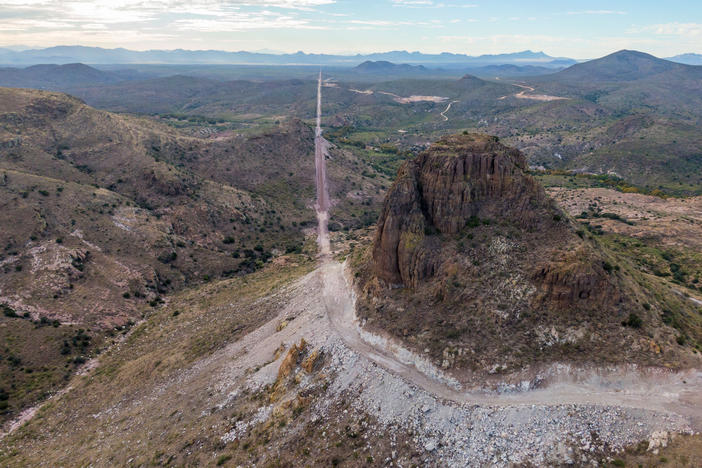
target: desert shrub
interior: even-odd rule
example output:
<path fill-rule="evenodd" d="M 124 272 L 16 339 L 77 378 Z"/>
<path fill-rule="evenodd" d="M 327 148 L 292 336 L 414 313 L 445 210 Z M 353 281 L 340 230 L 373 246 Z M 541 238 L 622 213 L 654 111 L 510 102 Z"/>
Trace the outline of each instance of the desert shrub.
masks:
<path fill-rule="evenodd" d="M 641 318 L 636 314 L 632 312 L 625 321 L 622 322 L 622 325 L 634 328 L 641 328 L 641 327 L 643 323 Z"/>
<path fill-rule="evenodd" d="M 286 247 L 286 253 L 288 254 L 293 253 L 298 254 L 302 252 L 302 245 L 300 244 L 291 244 Z"/>
<path fill-rule="evenodd" d="M 0 306 L 1 307 L 3 311 L 3 315 L 10 318 L 19 318 L 19 316 L 14 309 L 13 309 L 9 306 L 5 304 L 4 304 Z"/>
<path fill-rule="evenodd" d="M 172 262 L 176 260 L 177 258 L 177 254 L 174 250 L 173 252 L 165 252 L 159 255 L 157 258 L 161 263 L 167 264 Z"/>

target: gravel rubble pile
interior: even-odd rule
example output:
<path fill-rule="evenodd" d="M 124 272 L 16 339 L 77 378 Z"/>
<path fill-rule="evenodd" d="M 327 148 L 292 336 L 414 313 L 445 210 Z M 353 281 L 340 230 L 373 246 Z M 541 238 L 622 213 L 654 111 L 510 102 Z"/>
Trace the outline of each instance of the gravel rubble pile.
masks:
<path fill-rule="evenodd" d="M 393 375 L 349 349 L 340 340 L 331 338 L 325 346 L 325 351 L 332 357 L 330 365 L 335 376 L 329 388 L 329 399 L 356 395 L 352 406 L 374 415 L 383 427 L 411 433 L 416 446 L 424 450 L 425 455 L 445 466 L 502 465 L 511 463 L 556 464 L 576 464 L 595 463 L 604 454 L 616 452 L 629 445 L 657 437 L 662 433 L 693 433 L 685 418 L 677 415 L 635 408 L 593 405 L 534 405 L 490 406 L 461 404 L 440 400 Z M 327 404 L 317 410 L 324 413 Z"/>

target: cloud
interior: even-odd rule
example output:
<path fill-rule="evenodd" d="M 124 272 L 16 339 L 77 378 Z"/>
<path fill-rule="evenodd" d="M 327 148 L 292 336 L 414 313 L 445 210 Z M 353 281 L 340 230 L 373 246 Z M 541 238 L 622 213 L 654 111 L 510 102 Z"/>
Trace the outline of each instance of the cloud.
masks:
<path fill-rule="evenodd" d="M 675 22 L 671 23 L 665 23 L 648 26 L 632 31 L 635 32 L 649 32 L 658 35 L 678 36 L 690 38 L 702 37 L 702 23 L 680 23 Z"/>
<path fill-rule="evenodd" d="M 390 0 L 393 6 L 397 7 L 412 8 L 474 8 L 478 6 L 477 4 L 449 4 L 440 2 L 438 3 L 432 0 Z"/>
<path fill-rule="evenodd" d="M 290 15 L 280 15 L 270 12 L 261 12 L 259 13 L 239 13 L 230 15 L 226 18 L 210 19 L 186 19 L 176 20 L 173 24 L 177 30 L 184 31 L 193 31 L 213 33 L 214 32 L 230 32 L 246 30 L 265 29 L 328 29 L 327 27 L 311 24 L 307 21 Z"/>
<path fill-rule="evenodd" d="M 581 10 L 577 11 L 571 11 L 565 13 L 568 15 L 625 15 L 628 13 L 624 11 L 610 10 Z"/>
<path fill-rule="evenodd" d="M 425 6 L 432 5 L 435 3 L 431 0 L 391 0 L 394 5 L 405 6 Z"/>
<path fill-rule="evenodd" d="M 121 0 L 101 1 L 71 0 L 0 0 L 0 17 L 5 16 L 1 28 L 7 30 L 33 32 L 72 27 L 76 30 L 93 30 L 123 28 L 142 29 L 155 24 L 172 26 L 177 29 L 192 31 L 223 31 L 249 29 L 312 28 L 309 22 L 293 15 L 296 10 L 307 10 L 318 6 L 334 4 L 336 0 Z M 288 10 L 292 14 L 286 15 L 280 10 Z"/>

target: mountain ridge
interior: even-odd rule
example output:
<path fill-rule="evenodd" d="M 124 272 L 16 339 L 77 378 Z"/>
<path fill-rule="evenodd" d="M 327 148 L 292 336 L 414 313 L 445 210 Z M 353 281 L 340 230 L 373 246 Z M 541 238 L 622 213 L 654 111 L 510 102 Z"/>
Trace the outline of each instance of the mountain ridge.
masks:
<path fill-rule="evenodd" d="M 175 64 L 249 64 L 270 65 L 281 64 L 345 66 L 355 66 L 367 60 L 378 61 L 402 62 L 417 65 L 451 65 L 455 66 L 511 63 L 547 65 L 554 60 L 575 63 L 574 59 L 551 57 L 542 52 L 525 51 L 513 53 L 474 56 L 453 53 L 427 54 L 418 52 L 396 51 L 349 55 L 331 54 L 319 54 L 299 52 L 289 54 L 272 54 L 243 51 L 199 50 L 186 50 L 182 49 L 134 51 L 122 48 L 110 49 L 80 46 L 57 46 L 43 49 L 35 49 L 20 51 L 0 50 L 0 63 L 11 64 L 60 63 L 82 62 L 92 64 L 123 64 L 136 63 Z"/>

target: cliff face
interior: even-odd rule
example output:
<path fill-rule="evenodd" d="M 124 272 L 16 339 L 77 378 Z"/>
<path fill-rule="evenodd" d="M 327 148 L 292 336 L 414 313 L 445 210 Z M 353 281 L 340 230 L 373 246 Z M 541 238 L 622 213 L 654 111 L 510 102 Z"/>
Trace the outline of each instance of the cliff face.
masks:
<path fill-rule="evenodd" d="M 459 234 L 465 227 L 482 219 L 507 220 L 525 229 L 533 229 L 538 226 L 548 203 L 544 190 L 526 172 L 526 160 L 520 152 L 502 145 L 496 138 L 484 135 L 471 134 L 445 137 L 401 169 L 396 182 L 389 192 L 379 222 L 373 249 L 376 276 L 389 283 L 416 286 L 417 282 L 431 275 L 435 268 L 430 245 L 425 245 L 426 235 L 436 233 L 451 235 Z"/>
<path fill-rule="evenodd" d="M 523 372 L 532 364 L 566 361 L 588 363 L 660 363 L 663 359 L 658 342 L 673 343 L 675 332 L 661 324 L 660 314 L 668 306 L 658 305 L 659 297 L 642 278 L 634 275 L 619 258 L 562 212 L 527 171 L 524 155 L 501 144 L 496 138 L 483 135 L 464 134 L 444 138 L 401 168 L 396 181 L 388 192 L 371 250 L 357 254 L 354 261 L 357 269 L 358 313 L 367 328 L 396 336 L 418 352 L 427 354 L 441 367 L 457 370 L 456 376 L 493 374 L 497 372 Z M 631 313 L 641 318 L 646 327 L 626 325 Z"/>

